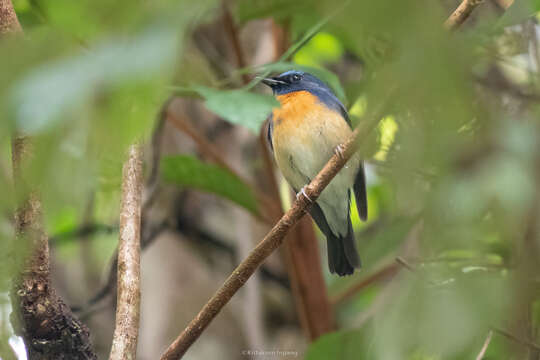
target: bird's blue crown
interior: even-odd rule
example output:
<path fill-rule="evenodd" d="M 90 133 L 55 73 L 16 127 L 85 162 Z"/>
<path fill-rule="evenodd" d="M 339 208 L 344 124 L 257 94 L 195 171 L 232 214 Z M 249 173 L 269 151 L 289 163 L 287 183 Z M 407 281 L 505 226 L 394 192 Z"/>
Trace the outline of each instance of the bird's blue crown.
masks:
<path fill-rule="evenodd" d="M 293 92 L 302 91 L 307 91 L 314 95 L 325 105 L 330 108 L 340 112 L 344 118 L 348 120 L 347 113 L 344 106 L 326 84 L 315 76 L 306 72 L 294 70 L 290 70 L 275 77 L 263 79 L 263 83 L 271 87 L 275 95 L 281 95 Z"/>

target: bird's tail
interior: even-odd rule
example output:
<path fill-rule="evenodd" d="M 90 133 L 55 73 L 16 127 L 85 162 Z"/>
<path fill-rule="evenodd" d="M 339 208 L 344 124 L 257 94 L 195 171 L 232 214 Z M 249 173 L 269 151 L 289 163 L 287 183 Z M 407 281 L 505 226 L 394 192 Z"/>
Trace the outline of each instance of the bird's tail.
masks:
<path fill-rule="evenodd" d="M 330 228 L 322 210 L 318 204 L 314 202 L 310 209 L 310 214 L 326 237 L 327 238 L 328 256 L 329 269 L 331 273 L 336 273 L 340 276 L 349 275 L 353 273 L 355 268 L 360 268 L 361 264 L 357 250 L 350 216 L 348 216 L 348 230 L 346 236 L 336 236 Z"/>
<path fill-rule="evenodd" d="M 351 221 L 349 217 L 349 226 L 347 235 L 343 237 L 335 236 L 331 231 L 326 235 L 327 239 L 329 269 L 331 273 L 336 273 L 340 276 L 349 275 L 353 273 L 355 268 L 360 268 L 361 264 L 356 247 Z"/>

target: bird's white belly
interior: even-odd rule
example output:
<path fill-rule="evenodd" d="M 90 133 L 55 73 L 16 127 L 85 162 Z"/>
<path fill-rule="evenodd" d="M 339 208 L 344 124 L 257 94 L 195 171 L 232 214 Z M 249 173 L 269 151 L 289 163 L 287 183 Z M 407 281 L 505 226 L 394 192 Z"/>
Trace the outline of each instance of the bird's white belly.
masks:
<path fill-rule="evenodd" d="M 336 147 L 345 140 L 350 133 L 350 129 L 343 119 L 339 119 L 347 129 L 340 127 L 336 129 L 320 122 L 318 127 L 317 121 L 305 121 L 297 125 L 295 136 L 283 137 L 275 137 L 274 148 L 276 160 L 285 178 L 294 189 L 299 190 L 314 178 L 332 156 Z M 332 231 L 336 234 L 346 235 L 348 228 L 349 202 L 349 190 L 353 185 L 355 176 L 358 170 L 359 164 L 358 157 L 354 156 L 323 191 L 317 201 L 326 217 Z"/>

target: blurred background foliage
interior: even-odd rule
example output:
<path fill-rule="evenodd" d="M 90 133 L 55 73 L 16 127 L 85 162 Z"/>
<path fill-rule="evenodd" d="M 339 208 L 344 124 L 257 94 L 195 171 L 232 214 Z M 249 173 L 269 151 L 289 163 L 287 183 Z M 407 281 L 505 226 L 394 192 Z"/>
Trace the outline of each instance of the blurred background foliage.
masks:
<path fill-rule="evenodd" d="M 261 159 L 255 143 L 264 121 L 276 102 L 252 75 L 281 72 L 293 68 L 312 72 L 326 81 L 349 108 L 354 125 L 380 106 L 387 111 L 374 132 L 360 143 L 368 173 L 369 221 L 360 222 L 353 203 L 351 208 L 363 269 L 351 277 L 339 278 L 329 274 L 323 254 L 322 267 L 339 329 L 306 346 L 291 306 L 289 289 L 267 288 L 262 304 L 263 340 L 249 340 L 249 326 L 239 320 L 240 347 L 255 344 L 267 349 L 296 350 L 307 359 L 475 359 L 491 328 L 503 329 L 526 342 L 540 344 L 538 300 L 540 223 L 540 138 L 538 17 L 539 0 L 505 1 L 485 1 L 457 31 L 447 31 L 442 25 L 460 1 L 335 1 L 237 0 L 226 3 L 246 54 L 241 62 L 223 31 L 223 5 L 216 0 L 182 1 L 74 1 L 13 0 L 25 38 L 2 38 L 0 45 L 0 186 L 4 190 L 0 203 L 0 236 L 4 258 L 0 262 L 0 292 L 5 293 L 28 248 L 14 240 L 11 216 L 17 204 L 11 177 L 10 140 L 17 131 L 34 137 L 32 162 L 25 168 L 26 190 L 39 184 L 46 226 L 54 252 L 58 287 L 74 306 L 83 303 L 97 291 L 116 246 L 121 167 L 127 146 L 137 140 L 151 145 L 164 102 L 174 95 L 183 98 L 178 106 L 233 165 L 234 171 L 205 161 L 190 139 L 179 138 L 177 127 L 166 127 L 159 186 L 166 189 L 152 209 L 151 219 L 161 218 L 186 238 L 197 239 L 183 250 L 187 269 L 205 268 L 192 284 L 176 279 L 175 292 L 194 297 L 192 308 L 186 304 L 185 317 L 189 319 L 216 286 L 201 295 L 195 286 L 226 277 L 234 265 L 223 260 L 223 254 L 242 254 L 238 233 L 251 234 L 248 249 L 263 236 L 259 215 L 264 211 L 251 182 L 258 182 Z M 484 359 L 538 359 L 540 352 L 495 332 Z M 209 358 L 228 343 L 222 330 L 201 338 L 192 358 Z M 154 342 L 157 349 L 168 343 L 180 325 L 158 314 L 161 339 L 142 331 L 141 346 Z M 393 278 L 386 277 L 345 296 L 347 291 L 387 266 L 394 266 L 396 257 L 406 260 Z M 86 314 L 99 353 L 109 346 L 97 333 L 110 320 Z M 148 295 L 147 304 L 157 313 L 165 300 Z M 283 265 L 274 258 L 270 270 L 284 276 Z M 144 170 L 151 175 L 155 160 L 148 157 Z M 290 204 L 287 192 L 282 192 L 283 204 Z M 238 358 L 238 352 L 231 352 L 221 358 Z M 178 214 L 180 201 L 188 220 Z M 235 137 L 219 135 L 233 128 Z M 176 297 L 167 308 L 187 299 Z M 185 203 L 185 193 L 197 194 Z M 3 329 L 3 342 L 11 334 Z M 0 318 L 5 322 L 6 304 Z"/>

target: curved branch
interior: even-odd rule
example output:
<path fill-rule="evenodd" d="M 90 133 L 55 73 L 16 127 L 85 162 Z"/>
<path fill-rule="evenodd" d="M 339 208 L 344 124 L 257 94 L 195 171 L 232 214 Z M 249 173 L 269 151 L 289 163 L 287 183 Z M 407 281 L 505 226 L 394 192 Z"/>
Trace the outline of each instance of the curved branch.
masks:
<path fill-rule="evenodd" d="M 120 359 L 135 359 L 136 355 L 140 310 L 140 248 L 142 181 L 142 152 L 138 143 L 130 146 L 128 159 L 123 169 L 122 193 L 118 254 L 118 287 L 116 321 L 111 351 L 109 359 L 113 360 Z"/>

